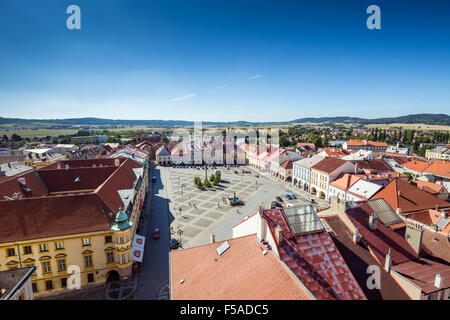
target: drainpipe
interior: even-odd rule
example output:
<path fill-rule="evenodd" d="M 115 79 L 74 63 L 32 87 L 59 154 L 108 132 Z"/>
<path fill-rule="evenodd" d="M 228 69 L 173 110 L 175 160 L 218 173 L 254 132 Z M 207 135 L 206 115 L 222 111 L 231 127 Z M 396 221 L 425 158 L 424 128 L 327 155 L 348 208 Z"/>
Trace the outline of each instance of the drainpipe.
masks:
<path fill-rule="evenodd" d="M 20 251 L 19 245 L 16 241 L 15 244 L 17 248 L 19 260 L 20 268 L 24 267 L 22 265 L 22 263 Z"/>

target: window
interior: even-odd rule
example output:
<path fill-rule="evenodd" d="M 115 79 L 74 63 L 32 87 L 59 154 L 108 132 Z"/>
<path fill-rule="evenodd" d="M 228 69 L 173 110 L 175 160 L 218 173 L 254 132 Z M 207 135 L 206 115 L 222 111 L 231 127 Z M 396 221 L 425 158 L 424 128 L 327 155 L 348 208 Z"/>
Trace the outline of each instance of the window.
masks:
<path fill-rule="evenodd" d="M 42 269 L 44 274 L 52 273 L 51 272 L 51 268 L 50 263 L 48 260 L 47 262 L 43 262 L 42 265 Z"/>
<path fill-rule="evenodd" d="M 24 254 L 30 254 L 32 253 L 31 246 L 24 246 L 23 249 Z"/>
<path fill-rule="evenodd" d="M 48 247 L 46 243 L 42 243 L 44 244 L 40 244 L 40 252 L 46 252 L 48 251 Z"/>
<path fill-rule="evenodd" d="M 123 254 L 121 255 L 122 259 L 122 264 L 125 264 L 126 262 L 125 258 L 125 254 Z"/>
<path fill-rule="evenodd" d="M 92 267 L 92 256 L 90 255 L 86 255 L 85 257 L 84 255 L 85 263 L 85 267 Z"/>
<path fill-rule="evenodd" d="M 13 248 L 8 248 L 7 251 L 7 255 L 8 257 L 15 256 L 15 249 Z"/>
<path fill-rule="evenodd" d="M 107 259 L 107 264 L 109 264 L 114 263 L 114 259 L 113 252 L 108 252 L 106 253 Z"/>
<path fill-rule="evenodd" d="M 55 246 L 56 250 L 59 250 L 63 249 L 63 242 L 61 241 L 57 241 L 59 242 L 55 242 Z"/>
<path fill-rule="evenodd" d="M 63 288 L 67 287 L 67 278 L 61 278 L 61 288 Z"/>
<path fill-rule="evenodd" d="M 59 272 L 66 271 L 66 263 L 65 259 L 59 259 L 61 260 L 57 260 L 58 268 L 58 270 Z"/>
<path fill-rule="evenodd" d="M 38 292 L 38 290 L 37 283 L 33 282 L 32 285 L 32 289 L 34 293 Z"/>
<path fill-rule="evenodd" d="M 105 236 L 105 243 L 112 243 L 112 236 Z"/>
<path fill-rule="evenodd" d="M 83 246 L 89 246 L 90 244 L 90 238 L 83 238 Z"/>
<path fill-rule="evenodd" d="M 123 238 L 124 237 L 120 237 L 120 244 L 123 244 L 124 243 Z"/>
<path fill-rule="evenodd" d="M 53 288 L 53 284 L 52 280 L 48 280 L 45 282 L 46 288 L 46 290 L 52 290 Z"/>
<path fill-rule="evenodd" d="M 87 277 L 88 283 L 90 283 L 94 282 L 94 275 L 93 273 L 89 273 L 88 275 L 87 273 Z"/>
<path fill-rule="evenodd" d="M 130 251 L 129 253 L 128 251 L 127 256 L 128 264 L 130 261 Z"/>

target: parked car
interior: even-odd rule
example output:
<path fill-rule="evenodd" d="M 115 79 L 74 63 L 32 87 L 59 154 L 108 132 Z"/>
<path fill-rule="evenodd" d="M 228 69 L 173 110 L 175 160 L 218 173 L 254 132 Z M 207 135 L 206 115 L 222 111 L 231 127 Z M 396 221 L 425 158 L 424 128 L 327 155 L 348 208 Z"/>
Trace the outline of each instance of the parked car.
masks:
<path fill-rule="evenodd" d="M 282 208 L 282 206 L 279 202 L 275 201 L 274 201 L 272 202 L 271 203 L 271 209 Z"/>
<path fill-rule="evenodd" d="M 312 198 L 307 198 L 306 200 L 312 203 L 313 203 L 317 202 Z"/>
<path fill-rule="evenodd" d="M 169 242 L 169 245 L 170 249 L 178 249 L 179 245 L 179 241 L 174 238 L 171 238 Z"/>
<path fill-rule="evenodd" d="M 155 239 L 155 240 L 160 238 L 160 230 L 159 228 L 155 228 L 153 232 L 153 239 Z"/>
<path fill-rule="evenodd" d="M 259 178 L 259 175 L 257 174 L 253 175 L 257 178 Z"/>
<path fill-rule="evenodd" d="M 154 175 L 152 178 L 152 182 L 156 182 L 156 177 Z"/>
<path fill-rule="evenodd" d="M 285 195 L 285 196 L 288 200 L 292 200 L 292 196 L 288 194 Z"/>
<path fill-rule="evenodd" d="M 293 207 L 294 205 L 290 203 L 289 202 L 286 206 L 286 207 L 290 208 L 288 207 Z"/>
<path fill-rule="evenodd" d="M 235 170 L 234 173 L 237 174 L 238 174 L 238 171 Z"/>
<path fill-rule="evenodd" d="M 297 199 L 296 195 L 294 194 L 290 195 L 292 196 L 292 199 Z"/>
<path fill-rule="evenodd" d="M 276 200 L 280 202 L 283 202 L 283 200 L 280 196 L 276 196 Z"/>

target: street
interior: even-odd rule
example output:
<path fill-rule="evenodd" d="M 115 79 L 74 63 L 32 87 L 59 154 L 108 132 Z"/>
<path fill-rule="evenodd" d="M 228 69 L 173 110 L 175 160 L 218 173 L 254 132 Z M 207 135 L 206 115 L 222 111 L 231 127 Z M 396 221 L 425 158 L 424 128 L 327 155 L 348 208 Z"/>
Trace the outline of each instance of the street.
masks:
<path fill-rule="evenodd" d="M 169 237 L 168 230 L 169 222 L 168 201 L 166 195 L 166 190 L 164 187 L 164 177 L 161 177 L 161 171 L 157 169 L 153 168 L 152 173 L 149 173 L 149 184 L 153 175 L 158 179 L 153 185 L 153 195 L 151 211 L 152 214 L 150 218 L 148 231 L 146 237 L 146 241 L 143 264 L 140 274 L 140 277 L 137 291 L 135 295 L 135 299 L 156 300 L 160 290 L 164 291 L 164 287 L 168 285 L 169 281 Z M 160 228 L 160 239 L 153 240 L 152 233 L 155 228 Z"/>

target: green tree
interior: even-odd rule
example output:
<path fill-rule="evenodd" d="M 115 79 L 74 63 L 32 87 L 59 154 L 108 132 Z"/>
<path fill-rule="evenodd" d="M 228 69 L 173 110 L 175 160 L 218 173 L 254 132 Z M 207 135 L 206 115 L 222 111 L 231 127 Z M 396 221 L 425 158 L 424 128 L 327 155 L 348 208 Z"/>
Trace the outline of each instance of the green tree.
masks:
<path fill-rule="evenodd" d="M 7 141 L 9 141 L 9 139 L 7 135 L 5 134 L 4 133 L 2 140 Z"/>
<path fill-rule="evenodd" d="M 13 135 L 12 133 L 11 140 L 14 141 L 21 141 L 22 139 L 20 136 L 14 133 Z"/>
<path fill-rule="evenodd" d="M 204 186 L 208 188 L 210 188 L 212 186 L 210 181 L 206 179 L 204 183 Z"/>
<path fill-rule="evenodd" d="M 90 135 L 90 131 L 86 130 L 80 130 L 77 132 L 77 136 L 88 136 Z"/>
<path fill-rule="evenodd" d="M 213 174 L 211 174 L 210 179 L 209 177 L 210 182 L 214 182 L 215 178 L 215 175 Z"/>
<path fill-rule="evenodd" d="M 117 143 L 120 141 L 114 136 L 108 136 L 107 140 L 105 141 L 108 143 Z"/>

